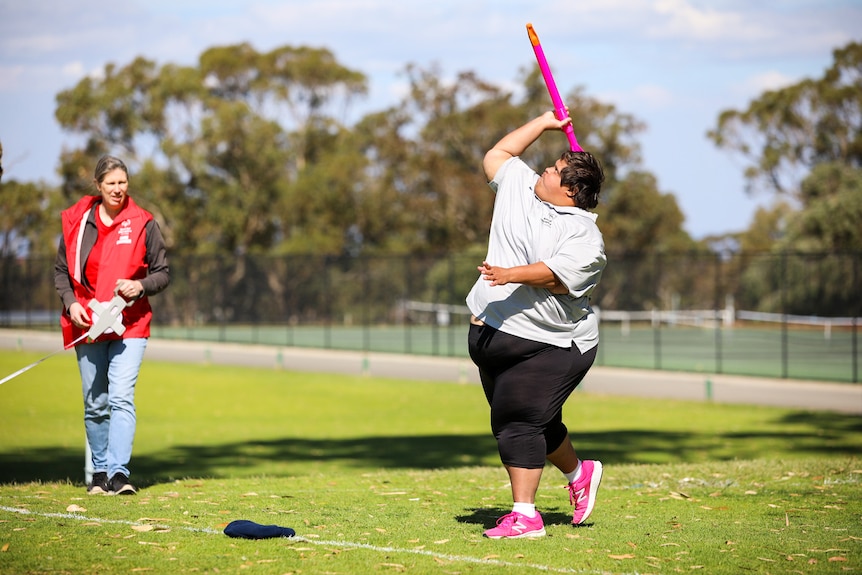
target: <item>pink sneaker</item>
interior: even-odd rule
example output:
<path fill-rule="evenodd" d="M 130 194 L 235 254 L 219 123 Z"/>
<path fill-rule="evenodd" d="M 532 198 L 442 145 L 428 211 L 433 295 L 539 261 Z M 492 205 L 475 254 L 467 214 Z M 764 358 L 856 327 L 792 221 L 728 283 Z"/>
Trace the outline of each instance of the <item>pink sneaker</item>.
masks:
<path fill-rule="evenodd" d="M 582 464 L 581 474 L 579 479 L 567 485 L 568 486 L 570 497 L 570 501 L 574 508 L 572 524 L 577 525 L 581 524 L 589 517 L 593 510 L 595 504 L 596 496 L 602 477 L 602 465 L 600 461 L 584 460 Z"/>
<path fill-rule="evenodd" d="M 532 538 L 543 537 L 546 533 L 541 515 L 537 512 L 535 517 L 531 518 L 517 512 L 512 512 L 497 519 L 497 526 L 484 532 L 484 536 L 492 539 L 509 538 Z"/>

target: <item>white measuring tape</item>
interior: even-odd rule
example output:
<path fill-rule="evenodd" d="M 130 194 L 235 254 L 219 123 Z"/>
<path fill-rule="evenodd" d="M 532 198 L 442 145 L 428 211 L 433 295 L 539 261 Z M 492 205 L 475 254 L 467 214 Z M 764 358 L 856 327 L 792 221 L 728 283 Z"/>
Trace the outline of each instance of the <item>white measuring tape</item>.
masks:
<path fill-rule="evenodd" d="M 121 336 L 126 329 L 122 322 L 122 312 L 124 308 L 130 306 L 133 302 L 127 301 L 115 291 L 115 296 L 108 302 L 98 302 L 92 299 L 88 305 L 93 311 L 94 322 L 86 333 L 62 348 L 7 376 L 0 381 L 0 385 L 20 375 L 49 358 L 74 346 L 86 338 L 94 340 L 104 333 L 115 332 Z"/>

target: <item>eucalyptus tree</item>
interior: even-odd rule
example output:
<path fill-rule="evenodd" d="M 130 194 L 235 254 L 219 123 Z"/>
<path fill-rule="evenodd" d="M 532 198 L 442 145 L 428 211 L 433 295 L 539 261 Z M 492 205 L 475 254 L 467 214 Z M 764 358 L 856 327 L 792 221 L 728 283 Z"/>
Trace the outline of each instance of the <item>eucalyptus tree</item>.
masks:
<path fill-rule="evenodd" d="M 57 95 L 56 118 L 66 130 L 84 137 L 81 147 L 65 151 L 60 165 L 65 194 L 70 200 L 88 188 L 90 167 L 101 153 L 111 152 L 127 159 L 133 168 L 133 182 L 147 185 L 135 187 L 137 196 L 160 217 L 170 239 L 182 250 L 224 253 L 268 252 L 291 230 L 284 229 L 280 207 L 305 168 L 323 154 L 343 128 L 332 111 L 344 112 L 346 105 L 366 91 L 365 75 L 340 65 L 327 49 L 284 46 L 262 54 L 248 44 L 210 48 L 201 54 L 197 66 L 159 65 L 140 57 L 123 67 L 108 63 L 100 77 L 85 77 L 74 87 Z"/>
<path fill-rule="evenodd" d="M 246 254 L 271 254 L 289 239 L 313 228 L 341 238 L 342 231 L 317 225 L 321 217 L 306 206 L 319 190 L 309 190 L 306 172 L 335 146 L 344 129 L 343 120 L 353 100 L 367 93 L 365 76 L 340 64 L 327 49 L 285 46 L 261 53 L 246 43 L 204 50 L 195 66 L 159 65 L 140 56 L 125 66 L 107 64 L 100 75 L 85 78 L 57 96 L 56 119 L 65 130 L 80 137 L 81 145 L 64 151 L 60 167 L 64 195 L 68 203 L 90 190 L 91 170 L 99 155 L 110 151 L 126 160 L 131 170 L 132 195 L 145 207 L 154 212 L 176 257 L 195 257 L 188 263 L 190 291 L 218 279 L 225 280 L 224 293 L 234 293 L 230 305 L 238 306 L 257 299 L 257 293 L 237 294 L 236 289 L 251 289 L 267 283 L 277 305 L 284 288 L 281 271 L 247 258 Z M 231 257 L 227 269 L 216 260 L 199 258 L 205 254 Z M 171 297 L 181 297 L 182 287 L 172 291 Z"/>
<path fill-rule="evenodd" d="M 718 147 L 739 155 L 748 163 L 745 174 L 751 192 L 766 191 L 798 197 L 801 182 L 814 166 L 825 163 L 835 163 L 857 168 L 862 167 L 862 44 L 851 43 L 833 52 L 833 63 L 819 79 L 806 79 L 781 89 L 766 91 L 750 103 L 746 110 L 724 110 L 718 118 L 717 126 L 707 134 Z"/>
<path fill-rule="evenodd" d="M 742 156 L 747 162 L 745 176 L 750 193 L 767 192 L 775 195 L 776 205 L 758 212 L 749 229 L 741 236 L 742 245 L 780 254 L 746 270 L 742 281 L 750 299 L 765 310 L 809 314 L 859 315 L 862 311 L 856 289 L 862 254 L 862 125 L 862 44 L 853 42 L 833 51 L 833 61 L 820 78 L 806 79 L 781 89 L 767 91 L 751 102 L 746 110 L 728 110 L 721 113 L 716 126 L 708 135 L 718 147 Z M 793 257 L 785 256 L 789 252 L 796 252 Z"/>

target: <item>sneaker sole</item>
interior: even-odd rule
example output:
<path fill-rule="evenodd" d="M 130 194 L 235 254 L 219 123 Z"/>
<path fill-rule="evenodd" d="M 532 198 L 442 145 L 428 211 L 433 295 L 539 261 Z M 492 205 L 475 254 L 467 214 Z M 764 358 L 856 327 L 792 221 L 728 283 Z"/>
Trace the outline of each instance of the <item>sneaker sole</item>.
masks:
<path fill-rule="evenodd" d="M 601 462 L 595 461 L 591 479 L 590 490 L 588 498 L 588 505 L 583 517 L 577 523 L 573 520 L 573 525 L 579 525 L 584 523 L 590 516 L 594 508 L 597 493 L 603 474 L 603 468 Z"/>
<path fill-rule="evenodd" d="M 109 492 L 109 494 L 114 495 L 134 495 L 138 492 L 135 489 L 130 487 L 131 488 L 123 488 L 117 491 L 113 491 Z"/>
<path fill-rule="evenodd" d="M 486 534 L 482 534 L 487 538 L 496 540 L 501 539 L 509 539 L 532 538 L 536 538 L 543 537 L 547 534 L 544 528 L 538 531 L 532 531 L 524 533 L 517 535 L 513 535 L 505 536 L 507 535 L 491 536 Z"/>

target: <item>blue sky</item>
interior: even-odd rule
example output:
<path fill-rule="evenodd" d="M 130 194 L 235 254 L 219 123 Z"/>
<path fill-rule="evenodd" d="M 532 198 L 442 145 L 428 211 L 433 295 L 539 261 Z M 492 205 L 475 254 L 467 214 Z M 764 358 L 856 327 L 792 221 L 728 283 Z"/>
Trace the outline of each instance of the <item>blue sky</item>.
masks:
<path fill-rule="evenodd" d="M 370 92 L 355 111 L 379 110 L 395 103 L 406 87 L 402 71 L 407 63 L 438 67 L 447 78 L 467 69 L 498 85 L 514 87 L 521 70 L 535 62 L 525 29 L 529 21 L 534 25 L 562 93 L 581 85 L 588 95 L 612 104 L 648 124 L 642 137 L 643 167 L 656 175 L 661 191 L 674 194 L 685 216 L 685 228 L 694 238 L 746 229 L 756 208 L 771 201 L 770 196 L 747 196 L 743 189 L 743 162 L 716 148 L 704 137 L 724 109 L 742 109 L 765 90 L 820 76 L 832 61 L 832 50 L 862 38 L 862 0 L 707 1 L 689 0 L 516 1 L 512 0 L 295 0 L 195 1 L 0 0 L 0 137 L 4 150 L 4 178 L 58 183 L 57 162 L 61 148 L 74 142 L 54 122 L 54 96 L 110 62 L 123 66 L 139 55 L 161 63 L 195 64 L 200 53 L 211 46 L 248 42 L 261 52 L 283 45 L 326 47 L 340 62 L 369 76 Z"/>

